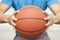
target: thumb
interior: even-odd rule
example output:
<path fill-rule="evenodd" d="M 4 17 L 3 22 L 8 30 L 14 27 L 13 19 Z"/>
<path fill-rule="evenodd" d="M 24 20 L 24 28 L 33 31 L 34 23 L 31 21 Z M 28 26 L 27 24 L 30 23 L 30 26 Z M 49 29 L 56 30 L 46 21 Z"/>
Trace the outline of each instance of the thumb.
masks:
<path fill-rule="evenodd" d="M 47 20 L 51 19 L 51 16 L 47 16 L 49 17 L 44 18 L 44 20 Z"/>

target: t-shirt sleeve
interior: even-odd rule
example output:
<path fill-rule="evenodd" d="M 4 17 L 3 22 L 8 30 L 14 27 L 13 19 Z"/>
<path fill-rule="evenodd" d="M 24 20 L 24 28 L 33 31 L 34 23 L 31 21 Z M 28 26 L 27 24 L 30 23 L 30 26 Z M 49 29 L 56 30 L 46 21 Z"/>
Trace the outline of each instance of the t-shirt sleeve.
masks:
<path fill-rule="evenodd" d="M 50 6 L 54 4 L 59 4 L 58 0 L 47 0 L 47 5 Z"/>
<path fill-rule="evenodd" d="M 2 2 L 0 3 L 7 4 L 8 6 L 12 6 L 12 0 L 2 0 Z"/>

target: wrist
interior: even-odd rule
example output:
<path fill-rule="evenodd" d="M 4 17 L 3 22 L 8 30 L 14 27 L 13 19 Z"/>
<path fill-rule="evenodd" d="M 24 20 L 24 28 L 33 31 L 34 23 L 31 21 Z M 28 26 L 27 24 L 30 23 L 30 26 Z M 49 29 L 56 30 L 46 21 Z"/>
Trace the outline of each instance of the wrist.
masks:
<path fill-rule="evenodd" d="M 7 15 L 3 15 L 5 16 L 3 20 L 3 21 L 7 23 L 9 20 L 9 16 Z"/>
<path fill-rule="evenodd" d="M 53 18 L 54 18 L 55 23 L 58 23 L 56 24 L 60 23 L 60 14 L 56 14 Z"/>
<path fill-rule="evenodd" d="M 58 23 L 59 22 L 56 16 L 53 16 L 53 20 L 54 24 Z"/>

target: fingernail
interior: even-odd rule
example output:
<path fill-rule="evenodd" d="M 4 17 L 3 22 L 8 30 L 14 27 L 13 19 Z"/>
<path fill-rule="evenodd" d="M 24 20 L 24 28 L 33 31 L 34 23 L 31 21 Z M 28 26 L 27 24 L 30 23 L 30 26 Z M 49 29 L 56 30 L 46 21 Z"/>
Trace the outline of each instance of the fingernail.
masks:
<path fill-rule="evenodd" d="M 48 26 L 50 24 L 48 23 L 44 26 Z"/>
<path fill-rule="evenodd" d="M 15 11 L 18 12 L 19 12 L 19 10 Z"/>
<path fill-rule="evenodd" d="M 45 20 L 49 20 L 50 18 L 51 17 L 47 17 L 46 19 L 45 17 Z"/>
<path fill-rule="evenodd" d="M 15 26 L 16 26 L 16 24 L 12 25 Z"/>
<path fill-rule="evenodd" d="M 46 27 L 48 24 L 45 24 Z"/>
<path fill-rule="evenodd" d="M 17 21 L 16 17 L 15 20 Z"/>
<path fill-rule="evenodd" d="M 12 19 L 16 21 L 17 19 L 17 17 L 16 19 L 13 15 Z"/>
<path fill-rule="evenodd" d="M 43 19 L 46 20 L 46 18 Z"/>

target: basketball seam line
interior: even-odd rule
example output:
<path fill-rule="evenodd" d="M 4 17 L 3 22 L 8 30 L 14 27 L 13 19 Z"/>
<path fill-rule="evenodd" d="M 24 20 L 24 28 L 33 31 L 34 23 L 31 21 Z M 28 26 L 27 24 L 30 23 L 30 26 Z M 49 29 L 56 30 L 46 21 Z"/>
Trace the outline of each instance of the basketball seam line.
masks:
<path fill-rule="evenodd" d="M 40 31 L 46 28 L 46 27 L 42 28 L 41 30 L 33 31 L 25 31 L 18 28 L 20 30 L 24 32 L 28 32 L 31 33 Z M 16 26 L 16 28 L 17 28 L 17 27 Z"/>
<path fill-rule="evenodd" d="M 45 19 L 38 18 L 20 18 L 17 20 L 27 20 L 25 19 L 29 20 L 27 19 L 32 20 L 43 20 Z M 47 20 L 45 20 L 45 21 L 46 21 Z"/>

